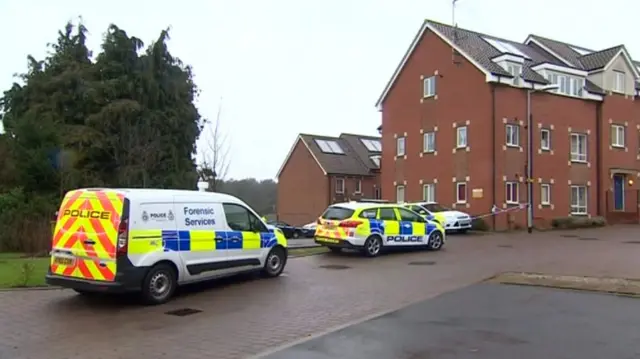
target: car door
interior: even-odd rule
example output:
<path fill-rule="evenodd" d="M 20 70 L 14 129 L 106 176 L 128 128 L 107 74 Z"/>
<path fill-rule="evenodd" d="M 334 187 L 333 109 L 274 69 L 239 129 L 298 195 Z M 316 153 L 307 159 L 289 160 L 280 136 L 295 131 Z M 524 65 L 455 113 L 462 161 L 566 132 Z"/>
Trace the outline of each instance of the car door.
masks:
<path fill-rule="evenodd" d="M 227 248 L 229 256 L 230 266 L 234 267 L 255 266 L 260 265 L 260 260 L 262 252 L 262 239 L 263 233 L 269 232 L 262 222 L 246 207 L 240 204 L 234 203 L 224 203 L 223 206 L 227 225 L 230 229 L 226 234 L 226 238 Z"/>
<path fill-rule="evenodd" d="M 424 244 L 426 235 L 426 220 L 418 214 L 405 208 L 397 208 L 400 219 L 400 234 L 403 238 L 403 244 L 410 245 L 420 245 Z"/>
<path fill-rule="evenodd" d="M 400 235 L 400 230 L 398 217 L 397 213 L 393 207 L 380 207 L 378 211 L 377 219 L 383 222 L 381 224 L 382 230 L 382 234 L 385 245 L 396 245 L 399 243 L 394 240 Z"/>

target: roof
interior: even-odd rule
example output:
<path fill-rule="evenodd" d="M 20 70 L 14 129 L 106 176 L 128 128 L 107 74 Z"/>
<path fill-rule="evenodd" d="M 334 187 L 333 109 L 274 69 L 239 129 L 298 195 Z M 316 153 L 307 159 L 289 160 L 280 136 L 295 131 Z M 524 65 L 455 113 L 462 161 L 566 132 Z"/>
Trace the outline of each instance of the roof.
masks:
<path fill-rule="evenodd" d="M 522 74 L 522 78 L 529 82 L 539 84 L 550 84 L 545 78 L 531 68 L 537 65 L 550 64 L 585 71 L 596 71 L 606 68 L 617 55 L 622 54 L 630 64 L 636 76 L 640 77 L 639 71 L 623 44 L 599 51 L 595 51 L 579 46 L 569 44 L 535 35 L 531 35 L 522 43 L 494 36 L 456 27 L 431 20 L 425 20 L 387 85 L 380 96 L 376 105 L 380 106 L 393 86 L 399 74 L 423 35 L 427 30 L 431 31 L 453 47 L 453 49 L 486 74 L 512 78 L 511 74 L 492 60 L 503 54 L 521 56 L 512 52 L 519 52 L 525 55 Z M 587 91 L 596 94 L 604 94 L 603 89 L 586 79 L 585 86 Z M 507 44 L 514 51 L 503 51 L 488 43 L 495 40 Z"/>
<path fill-rule="evenodd" d="M 162 196 L 174 198 L 175 196 L 186 197 L 193 197 L 199 199 L 199 200 L 204 199 L 215 201 L 222 201 L 232 203 L 239 203 L 244 204 L 244 202 L 236 197 L 228 194 L 215 192 L 208 192 L 192 190 L 159 189 L 142 188 L 80 188 L 72 191 L 80 190 L 81 191 L 111 191 L 124 194 L 127 198 L 134 199 L 147 199 L 160 200 Z"/>
<path fill-rule="evenodd" d="M 363 140 L 381 141 L 381 137 L 355 134 L 342 134 L 337 137 L 301 133 L 298 136 L 276 176 L 278 177 L 292 154 L 297 144 L 301 141 L 323 171 L 325 175 L 330 174 L 352 175 L 359 176 L 372 176 L 379 169 L 378 165 L 371 160 L 371 156 L 381 155 L 381 151 L 371 151 L 365 145 Z M 317 140 L 333 141 L 343 150 L 343 154 L 328 153 L 324 152 L 320 147 Z"/>

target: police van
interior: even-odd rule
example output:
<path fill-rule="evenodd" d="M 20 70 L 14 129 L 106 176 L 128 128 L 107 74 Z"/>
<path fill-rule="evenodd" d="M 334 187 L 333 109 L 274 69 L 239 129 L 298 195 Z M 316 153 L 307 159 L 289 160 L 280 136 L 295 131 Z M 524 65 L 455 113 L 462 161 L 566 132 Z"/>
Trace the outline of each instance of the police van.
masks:
<path fill-rule="evenodd" d="M 47 284 L 73 289 L 82 294 L 139 291 L 148 304 L 159 304 L 169 301 L 177 286 L 259 269 L 265 277 L 275 277 L 281 274 L 287 262 L 287 240 L 280 230 L 268 228 L 266 224 L 247 204 L 235 197 L 225 194 L 193 191 L 150 189 L 80 189 L 67 192 L 60 207 L 53 236 L 50 267 L 46 277 Z"/>
<path fill-rule="evenodd" d="M 356 249 L 362 251 L 366 256 L 375 257 L 385 248 L 409 246 L 420 246 L 433 250 L 440 250 L 445 242 L 445 231 L 440 223 L 425 218 L 413 211 L 398 204 L 390 204 L 371 202 L 350 202 L 334 204 L 328 207 L 319 219 L 315 235 L 315 242 L 327 247 L 334 252 L 339 252 L 343 249 Z"/>

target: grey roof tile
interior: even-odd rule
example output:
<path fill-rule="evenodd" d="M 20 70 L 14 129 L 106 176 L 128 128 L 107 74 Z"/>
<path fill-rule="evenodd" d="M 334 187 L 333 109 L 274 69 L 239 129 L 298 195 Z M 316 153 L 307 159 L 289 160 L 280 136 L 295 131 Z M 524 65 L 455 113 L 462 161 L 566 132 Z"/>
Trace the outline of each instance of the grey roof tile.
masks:
<path fill-rule="evenodd" d="M 379 167 L 371 160 L 371 156 L 380 155 L 382 151 L 371 151 L 366 147 L 362 141 L 362 139 L 366 139 L 378 141 L 382 141 L 380 137 L 372 136 L 366 136 L 354 134 L 341 134 L 339 137 L 348 143 L 354 151 L 358 158 L 370 171 L 374 171 L 379 170 Z"/>
<path fill-rule="evenodd" d="M 604 68 L 615 56 L 620 50 L 624 48 L 623 44 L 618 46 L 584 55 L 579 58 L 581 64 L 583 69 L 589 71 L 600 69 Z"/>
<path fill-rule="evenodd" d="M 373 175 L 369 166 L 362 161 L 357 151 L 362 151 L 353 147 L 352 141 L 341 137 L 336 137 L 308 134 L 301 134 L 299 135 L 318 160 L 325 171 L 329 174 L 336 174 L 351 175 L 368 176 Z M 321 140 L 335 141 L 343 150 L 344 154 L 340 154 L 326 153 L 322 151 L 316 141 Z M 364 138 L 369 138 L 369 136 L 360 136 Z"/>

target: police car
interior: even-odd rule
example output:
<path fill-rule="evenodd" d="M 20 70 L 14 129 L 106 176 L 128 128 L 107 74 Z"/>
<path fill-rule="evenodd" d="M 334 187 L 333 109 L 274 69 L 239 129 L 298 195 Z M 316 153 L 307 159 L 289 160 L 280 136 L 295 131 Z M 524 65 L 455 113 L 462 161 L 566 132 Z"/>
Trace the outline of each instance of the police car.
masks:
<path fill-rule="evenodd" d="M 67 193 L 61 204 L 53 237 L 50 267 L 46 279 L 47 284 L 74 289 L 81 294 L 138 291 L 149 304 L 158 304 L 168 301 L 178 285 L 202 281 L 254 270 L 260 271 L 267 277 L 278 277 L 284 269 L 287 259 L 287 240 L 279 229 L 270 229 L 250 207 L 238 198 L 221 193 L 154 189 L 78 189 Z"/>
<path fill-rule="evenodd" d="M 350 202 L 330 205 L 318 220 L 314 239 L 316 243 L 327 247 L 334 252 L 339 252 L 343 249 L 357 249 L 363 252 L 366 256 L 375 257 L 386 247 L 421 246 L 433 250 L 440 250 L 445 242 L 445 231 L 441 224 L 427 219 L 415 212 L 401 205 L 370 202 Z"/>
<path fill-rule="evenodd" d="M 439 222 L 444 228 L 446 232 L 457 232 L 464 233 L 472 228 L 472 217 L 467 213 L 455 210 L 452 210 L 434 202 L 420 202 L 416 203 L 406 203 L 403 205 L 428 219 Z"/>

